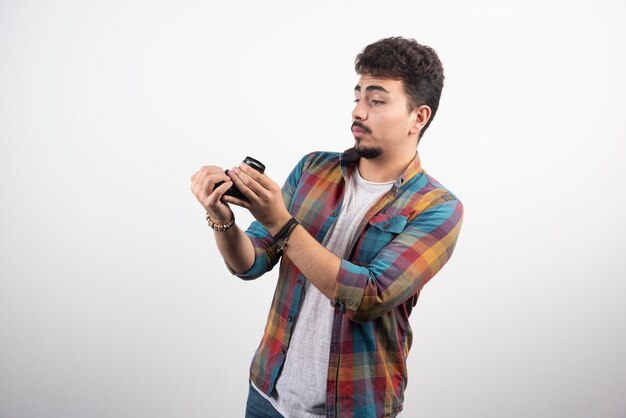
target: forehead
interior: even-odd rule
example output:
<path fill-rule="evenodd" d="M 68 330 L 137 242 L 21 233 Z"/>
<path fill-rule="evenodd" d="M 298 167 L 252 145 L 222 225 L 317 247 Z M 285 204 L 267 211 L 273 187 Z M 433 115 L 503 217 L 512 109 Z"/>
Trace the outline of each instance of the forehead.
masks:
<path fill-rule="evenodd" d="M 373 90 L 374 87 L 381 87 L 385 90 L 392 94 L 400 94 L 404 93 L 404 88 L 403 81 L 399 80 L 386 78 L 376 77 L 366 74 L 361 75 L 355 88 L 356 91 L 364 92 L 367 90 Z"/>

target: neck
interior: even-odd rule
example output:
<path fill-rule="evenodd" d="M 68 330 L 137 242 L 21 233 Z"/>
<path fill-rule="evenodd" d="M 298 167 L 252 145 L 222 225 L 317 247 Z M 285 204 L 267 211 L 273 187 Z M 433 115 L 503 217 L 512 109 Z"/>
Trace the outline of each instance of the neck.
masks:
<path fill-rule="evenodd" d="M 370 159 L 360 158 L 358 165 L 359 172 L 362 178 L 368 181 L 373 182 L 381 183 L 393 181 L 399 178 L 409 164 L 415 157 L 416 152 L 414 148 L 412 152 L 388 154 L 384 154 L 374 159 Z"/>

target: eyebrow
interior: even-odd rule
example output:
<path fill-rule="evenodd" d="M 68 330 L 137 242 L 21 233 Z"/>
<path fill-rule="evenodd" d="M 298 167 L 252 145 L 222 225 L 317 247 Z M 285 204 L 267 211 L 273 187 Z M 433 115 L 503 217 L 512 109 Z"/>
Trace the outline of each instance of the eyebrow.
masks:
<path fill-rule="evenodd" d="M 367 86 L 365 90 L 368 92 L 371 91 L 381 91 L 389 94 L 390 92 L 381 86 L 377 85 L 369 85 L 371 86 Z M 356 85 L 354 89 L 357 92 L 361 92 L 361 86 L 357 85 Z"/>

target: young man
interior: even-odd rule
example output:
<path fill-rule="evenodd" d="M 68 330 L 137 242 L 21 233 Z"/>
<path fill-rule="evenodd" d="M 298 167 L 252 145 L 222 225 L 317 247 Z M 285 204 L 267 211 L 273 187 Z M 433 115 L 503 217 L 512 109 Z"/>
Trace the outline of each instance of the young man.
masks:
<path fill-rule="evenodd" d="M 355 89 L 355 107 L 352 114 L 354 147 L 342 153 L 315 152 L 303 157 L 293 170 L 282 189 L 268 177 L 243 164 L 224 173 L 221 167 L 205 166 L 192 176 L 192 191 L 205 209 L 220 252 L 231 271 L 242 279 L 256 279 L 280 261 L 279 277 L 265 332 L 252 361 L 246 417 L 395 417 L 401 411 L 407 380 L 406 361 L 413 337 L 408 318 L 422 288 L 442 267 L 452 254 L 460 230 L 463 210 L 459 200 L 423 170 L 415 147 L 435 115 L 443 85 L 443 69 L 435 51 L 410 39 L 387 38 L 367 46 L 356 58 L 356 70 L 360 77 Z M 229 203 L 248 209 L 256 219 L 244 233 L 235 223 Z M 245 200 L 223 194 L 233 184 L 246 196 Z"/>

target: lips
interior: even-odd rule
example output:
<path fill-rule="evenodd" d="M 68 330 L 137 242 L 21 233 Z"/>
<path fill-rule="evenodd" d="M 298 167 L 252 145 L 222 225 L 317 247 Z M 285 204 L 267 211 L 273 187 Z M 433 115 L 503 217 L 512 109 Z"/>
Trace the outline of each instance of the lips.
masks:
<path fill-rule="evenodd" d="M 366 126 L 364 124 L 357 120 L 355 120 L 352 125 L 351 128 L 352 133 L 356 136 L 360 136 L 366 134 L 370 134 L 371 130 Z"/>

